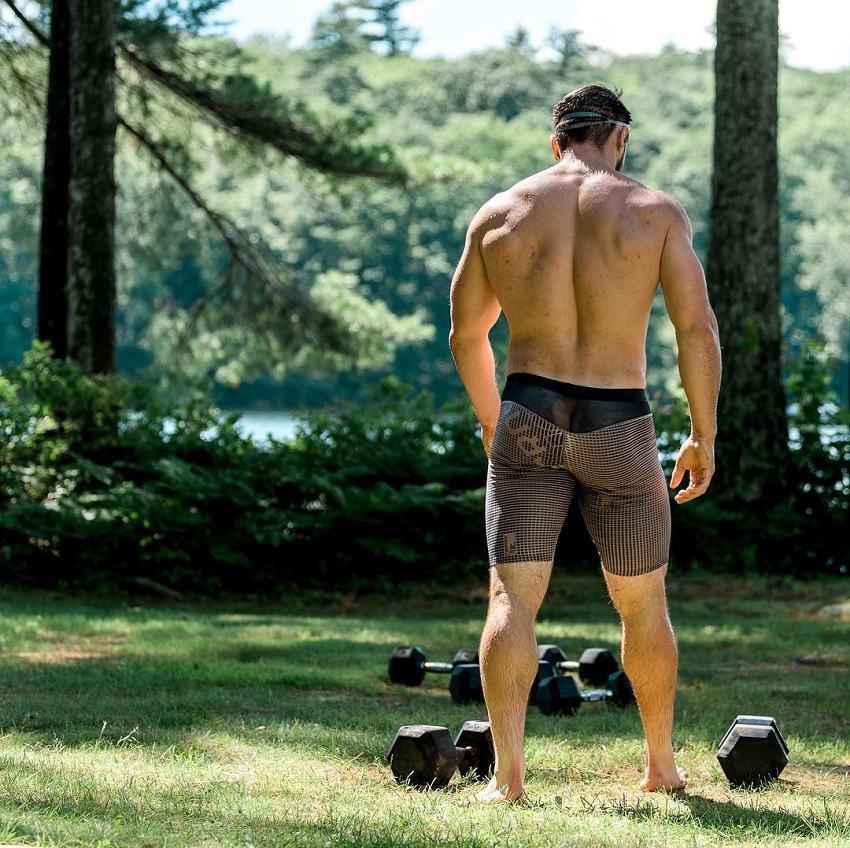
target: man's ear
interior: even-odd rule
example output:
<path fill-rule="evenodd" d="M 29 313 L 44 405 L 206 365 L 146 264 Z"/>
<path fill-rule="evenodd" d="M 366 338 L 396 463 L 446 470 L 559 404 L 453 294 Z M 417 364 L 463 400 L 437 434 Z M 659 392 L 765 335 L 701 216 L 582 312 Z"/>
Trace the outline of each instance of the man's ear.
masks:
<path fill-rule="evenodd" d="M 550 142 L 554 157 L 556 161 L 560 161 L 562 154 L 555 135 L 551 135 L 550 138 Z"/>

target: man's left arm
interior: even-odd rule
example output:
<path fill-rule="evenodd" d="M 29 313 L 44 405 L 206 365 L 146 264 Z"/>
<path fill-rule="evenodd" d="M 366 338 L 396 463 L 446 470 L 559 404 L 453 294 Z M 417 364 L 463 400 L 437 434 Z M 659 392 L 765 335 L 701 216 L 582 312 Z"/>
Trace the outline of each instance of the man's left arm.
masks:
<path fill-rule="evenodd" d="M 451 325 L 449 344 L 460 378 L 470 398 L 476 415 L 482 427 L 482 441 L 488 457 L 500 409 L 500 398 L 496 383 L 495 358 L 488 334 L 501 313 L 501 308 L 490 284 L 480 249 L 480 233 L 484 220 L 480 211 L 469 227 L 463 253 L 452 280 L 450 297 Z"/>

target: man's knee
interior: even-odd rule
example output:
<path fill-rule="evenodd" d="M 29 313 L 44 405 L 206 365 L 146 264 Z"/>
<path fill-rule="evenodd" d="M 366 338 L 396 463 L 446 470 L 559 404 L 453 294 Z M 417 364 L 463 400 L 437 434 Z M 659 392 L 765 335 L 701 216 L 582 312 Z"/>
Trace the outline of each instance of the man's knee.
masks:
<path fill-rule="evenodd" d="M 547 590 L 552 568 L 552 562 L 523 562 L 495 565 L 490 568 L 490 604 L 499 604 L 522 605 L 536 610 L 540 606 Z"/>
<path fill-rule="evenodd" d="M 665 582 L 668 565 L 664 565 L 647 573 L 635 576 L 621 576 L 605 572 L 605 577 L 611 599 L 617 611 L 624 620 L 661 613 L 666 614 L 667 608 Z"/>

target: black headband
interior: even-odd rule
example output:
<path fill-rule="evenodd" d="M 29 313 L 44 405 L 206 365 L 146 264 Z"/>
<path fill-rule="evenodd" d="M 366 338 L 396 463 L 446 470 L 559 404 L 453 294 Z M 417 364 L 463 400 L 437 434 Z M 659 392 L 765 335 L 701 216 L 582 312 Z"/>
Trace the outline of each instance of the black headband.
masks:
<path fill-rule="evenodd" d="M 555 133 L 563 129 L 567 131 L 579 128 L 603 124 L 611 124 L 620 126 L 629 127 L 629 123 L 613 119 L 596 112 L 590 111 L 575 111 L 563 114 L 560 118 L 554 128 Z"/>

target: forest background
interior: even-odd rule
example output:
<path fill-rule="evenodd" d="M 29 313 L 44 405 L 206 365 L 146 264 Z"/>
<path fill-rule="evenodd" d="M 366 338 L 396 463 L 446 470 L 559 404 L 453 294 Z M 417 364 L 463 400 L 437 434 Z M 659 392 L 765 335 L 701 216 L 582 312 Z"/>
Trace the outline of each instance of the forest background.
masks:
<path fill-rule="evenodd" d="M 198 387 L 224 409 L 314 410 L 294 451 L 272 449 L 255 456 L 228 421 L 190 404 L 183 418 L 149 395 L 145 422 L 152 440 L 172 426 L 171 448 L 183 454 L 155 459 L 158 488 L 143 490 L 121 462 L 126 443 L 79 462 L 80 445 L 65 431 L 59 453 L 74 460 L 73 474 L 62 476 L 55 446 L 34 448 L 33 467 L 51 468 L 24 500 L 10 495 L 2 557 L 9 575 L 25 582 L 95 582 L 145 573 L 173 586 L 235 587 L 252 567 L 252 587 L 277 585 L 307 560 L 317 582 L 338 580 L 365 556 L 389 580 L 406 566 L 436 577 L 455 560 L 480 567 L 483 457 L 463 412 L 452 413 L 435 432 L 433 408 L 465 402 L 448 350 L 448 285 L 472 213 L 492 194 L 550 163 L 548 114 L 565 91 L 595 81 L 620 89 L 635 117 L 626 172 L 679 198 L 692 217 L 697 253 L 707 250 L 713 121 L 713 52 L 667 49 L 657 56 L 613 56 L 581 42 L 576 31 L 552 31 L 544 46 L 519 29 L 500 47 L 451 60 L 410 56 L 411 32 L 364 25 L 343 3 L 317 21 L 310 46 L 293 50 L 284 39 L 256 38 L 238 48 L 222 36 L 198 35 L 180 42 L 195 77 L 232 90 L 251 76 L 283 102 L 301 101 L 344 133 L 393 150 L 410 175 L 405 185 L 324 175 L 268 150 L 259 153 L 195 121 L 191 109 L 173 99 L 132 102 L 212 208 L 226 211 L 292 281 L 343 318 L 357 343 L 348 356 L 310 344 L 277 355 L 254 331 L 259 316 L 237 312 L 198 321 L 196 312 L 233 273 L 232 255 L 208 217 L 127 134 L 118 135 L 118 367 L 159 387 Z M 847 74 L 781 66 L 779 84 L 779 127 L 782 297 L 787 376 L 792 400 L 847 407 L 850 349 Z M 0 296 L 9 316 L 0 328 L 0 362 L 15 368 L 35 339 L 42 136 L 26 93 L 6 75 L 0 111 Z M 662 452 L 680 434 L 685 411 L 676 371 L 673 333 L 659 296 L 649 333 L 649 389 L 659 420 Z M 837 538 L 848 514 L 846 471 L 830 509 L 814 534 L 776 516 L 768 559 L 781 550 L 784 571 L 846 570 L 845 560 L 818 550 L 813 536 Z M 89 409 L 104 402 L 102 386 L 55 363 L 50 381 L 39 378 L 40 401 L 75 389 Z M 724 544 L 710 555 L 682 550 L 685 563 L 742 569 L 765 567 L 765 550 Z M 712 528 L 718 539 L 747 537 L 742 517 L 708 504 L 683 521 Z M 45 361 L 38 351 L 28 354 L 23 374 L 44 375 Z M 35 504 L 63 501 L 39 528 Z M 138 447 L 142 430 L 138 414 L 122 423 Z M 28 418 L 9 404 L 7 434 Z M 209 454 L 198 467 L 186 459 L 202 442 Z M 505 327 L 493 333 L 497 352 L 505 343 Z M 352 539 L 344 554 L 329 539 Z M 364 444 L 381 449 L 363 460 Z M 283 482 L 265 491 L 270 476 Z"/>
<path fill-rule="evenodd" d="M 215 229 L 131 138 L 119 135 L 118 262 L 119 299 L 118 362 L 120 372 L 165 371 L 177 363 L 184 378 L 216 377 L 216 400 L 227 408 L 297 409 L 365 396 L 387 374 L 448 400 L 462 392 L 448 352 L 448 285 L 470 218 L 486 198 L 550 162 L 549 118 L 553 104 L 568 90 L 594 81 L 620 89 L 635 117 L 627 164 L 628 174 L 681 200 L 694 224 L 696 250 L 704 257 L 707 239 L 713 112 L 713 53 L 667 49 L 658 56 L 612 56 L 582 43 L 577 32 L 552 33 L 548 44 L 532 44 L 521 28 L 503 46 L 456 59 L 413 58 L 401 47 L 388 56 L 386 43 L 355 30 L 341 32 L 319 19 L 311 47 L 291 50 L 284 39 L 253 38 L 218 68 L 227 41 L 210 36 L 198 42 L 219 42 L 216 50 L 197 48 L 199 70 L 210 77 L 251 73 L 285 99 L 299 98 L 343 129 L 369 127 L 364 139 L 389 145 L 418 178 L 406 188 L 320 175 L 280 156 L 252 154 L 167 104 L 173 114 L 150 116 L 190 159 L 181 161 L 213 208 L 223 209 L 272 251 L 294 282 L 343 295 L 351 289 L 411 320 L 403 334 L 416 342 L 401 346 L 393 357 L 370 357 L 366 343 L 361 357 L 335 374 L 335 361 L 314 350 L 271 362 L 230 327 L 197 337 L 188 356 L 175 350 L 186 314 L 225 277 L 232 257 Z M 850 117 L 846 71 L 822 72 L 781 66 L 779 87 L 782 262 L 782 291 L 786 341 L 793 349 L 809 339 L 823 339 L 839 363 L 833 385 L 845 406 L 848 398 L 850 343 L 848 204 L 842 185 L 850 165 L 844 138 Z M 42 129 L 8 79 L 0 109 L 0 235 L 0 296 L 9 316 L 0 327 L 0 365 L 17 363 L 35 338 Z M 650 327 L 648 381 L 653 394 L 676 394 L 675 353 L 670 326 L 661 307 Z"/>

